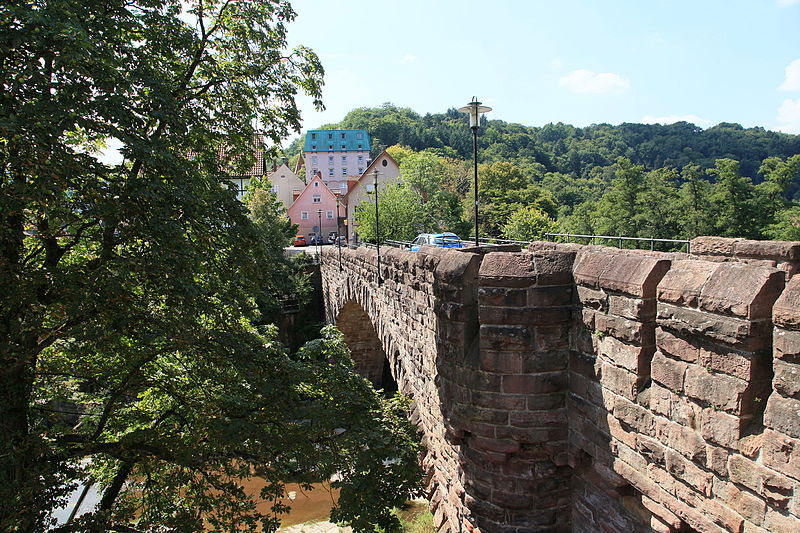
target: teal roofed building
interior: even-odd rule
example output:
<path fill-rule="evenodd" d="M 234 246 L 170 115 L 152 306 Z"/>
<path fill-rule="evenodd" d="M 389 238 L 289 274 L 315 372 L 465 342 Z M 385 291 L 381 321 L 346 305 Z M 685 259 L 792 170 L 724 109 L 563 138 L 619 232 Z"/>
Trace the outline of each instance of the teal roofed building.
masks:
<path fill-rule="evenodd" d="M 364 130 L 311 130 L 306 133 L 304 152 L 306 175 L 306 182 L 310 182 L 316 174 L 320 174 L 323 180 L 333 192 L 342 195 L 347 193 L 347 184 L 349 180 L 357 179 L 370 164 L 369 154 L 371 147 L 368 133 Z"/>

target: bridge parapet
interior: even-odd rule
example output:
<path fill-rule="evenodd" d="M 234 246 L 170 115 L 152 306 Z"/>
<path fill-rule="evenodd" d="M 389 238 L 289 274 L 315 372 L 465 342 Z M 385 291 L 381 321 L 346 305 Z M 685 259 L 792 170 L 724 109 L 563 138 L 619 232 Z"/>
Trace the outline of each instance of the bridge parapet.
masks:
<path fill-rule="evenodd" d="M 739 252 L 714 256 L 636 251 L 570 244 L 535 243 L 525 252 L 454 251 L 424 248 L 421 253 L 389 251 L 381 257 L 383 285 L 376 285 L 374 250 L 346 251 L 341 272 L 334 251 L 324 253 L 323 274 L 330 320 L 336 319 L 347 300 L 364 307 L 403 391 L 415 397 L 414 419 L 420 426 L 428 452 L 424 459 L 437 526 L 442 531 L 521 533 L 536 531 L 617 532 L 756 532 L 800 531 L 800 275 L 784 286 L 800 243 L 764 243 L 737 240 L 713 245 Z M 757 257 L 757 248 L 782 254 L 783 259 Z"/>

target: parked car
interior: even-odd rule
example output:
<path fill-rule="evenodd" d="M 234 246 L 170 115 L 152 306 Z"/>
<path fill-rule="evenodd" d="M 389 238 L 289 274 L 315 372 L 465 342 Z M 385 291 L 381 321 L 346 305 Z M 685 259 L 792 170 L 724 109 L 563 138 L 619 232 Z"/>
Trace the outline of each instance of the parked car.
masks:
<path fill-rule="evenodd" d="M 316 234 L 314 234 L 310 236 L 309 244 L 313 246 L 314 245 L 319 245 L 326 244 L 326 240 L 321 236 Z"/>
<path fill-rule="evenodd" d="M 307 244 L 305 237 L 302 235 L 296 235 L 293 241 L 293 245 L 296 246 L 306 246 Z"/>
<path fill-rule="evenodd" d="M 426 245 L 430 245 L 447 248 L 462 248 L 468 246 L 455 233 L 447 233 L 429 234 L 420 234 L 412 241 L 410 249 L 412 251 L 418 251 L 421 246 Z"/>
<path fill-rule="evenodd" d="M 337 236 L 338 236 L 337 232 L 333 231 L 328 234 L 328 242 L 331 243 L 336 243 Z"/>

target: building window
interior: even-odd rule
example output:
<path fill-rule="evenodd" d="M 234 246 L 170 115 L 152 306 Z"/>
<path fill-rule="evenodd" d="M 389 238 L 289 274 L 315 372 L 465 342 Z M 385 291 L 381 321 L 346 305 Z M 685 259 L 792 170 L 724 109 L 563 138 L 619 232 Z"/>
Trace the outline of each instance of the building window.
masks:
<path fill-rule="evenodd" d="M 333 149 L 333 145 L 329 145 L 329 151 L 332 151 Z"/>
<path fill-rule="evenodd" d="M 360 166 L 358 170 L 359 174 L 362 174 L 363 172 L 363 168 L 361 167 Z"/>
<path fill-rule="evenodd" d="M 332 219 L 334 218 L 333 211 L 334 210 L 328 210 L 326 214 L 327 219 Z"/>
<path fill-rule="evenodd" d="M 279 191 L 278 186 L 274 185 L 271 187 L 271 191 L 272 193 L 277 195 Z"/>
<path fill-rule="evenodd" d="M 317 146 L 316 145 L 312 145 L 312 150 L 316 150 L 317 148 Z"/>
<path fill-rule="evenodd" d="M 343 131 L 341 134 L 341 138 L 343 141 L 346 137 L 345 133 Z"/>
<path fill-rule="evenodd" d="M 358 162 L 361 163 L 363 162 L 363 157 L 364 156 L 360 155 L 358 157 Z"/>
<path fill-rule="evenodd" d="M 362 145 L 360 142 L 358 145 L 359 150 L 360 149 L 362 149 Z"/>
<path fill-rule="evenodd" d="M 356 136 L 359 140 L 363 138 L 363 132 L 357 132 Z"/>
<path fill-rule="evenodd" d="M 312 156 L 311 158 L 311 162 L 313 166 L 316 166 L 318 162 L 317 160 L 317 156 Z"/>
<path fill-rule="evenodd" d="M 301 219 L 303 220 L 307 220 L 309 219 L 309 215 L 307 211 L 301 211 Z"/>
<path fill-rule="evenodd" d="M 332 133 L 328 133 L 328 138 L 329 140 L 333 138 L 333 134 Z"/>
<path fill-rule="evenodd" d="M 342 168 L 342 176 L 347 176 L 347 170 L 346 168 Z"/>
<path fill-rule="evenodd" d="M 383 159 L 385 160 L 382 160 L 382 163 L 381 163 L 383 167 L 386 167 L 388 164 L 387 160 Z"/>
<path fill-rule="evenodd" d="M 312 133 L 311 136 L 312 140 L 315 140 L 316 138 L 316 133 Z"/>
<path fill-rule="evenodd" d="M 333 168 L 329 168 L 329 175 L 330 177 L 334 176 L 334 170 Z"/>
<path fill-rule="evenodd" d="M 342 164 L 346 164 L 347 160 L 347 156 L 342 156 L 341 159 Z"/>
<path fill-rule="evenodd" d="M 368 193 L 369 193 L 373 192 L 374 188 L 374 184 L 370 183 L 368 184 L 366 184 L 366 189 Z"/>
<path fill-rule="evenodd" d="M 321 203 L 321 196 L 318 194 L 314 194 L 312 198 L 313 198 L 313 203 Z"/>
<path fill-rule="evenodd" d="M 314 182 L 314 187 L 319 187 L 319 182 Z"/>
<path fill-rule="evenodd" d="M 332 156 L 328 156 L 328 159 L 329 165 L 332 165 L 334 161 L 334 157 Z"/>
<path fill-rule="evenodd" d="M 341 147 L 342 150 L 346 149 L 346 145 L 344 144 L 342 144 Z"/>

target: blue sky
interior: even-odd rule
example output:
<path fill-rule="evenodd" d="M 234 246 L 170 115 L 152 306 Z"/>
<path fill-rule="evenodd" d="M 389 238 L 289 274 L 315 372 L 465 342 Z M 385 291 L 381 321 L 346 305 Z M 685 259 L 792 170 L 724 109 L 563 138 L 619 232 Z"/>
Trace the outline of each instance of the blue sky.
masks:
<path fill-rule="evenodd" d="M 317 52 L 326 70 L 324 94 L 325 112 L 315 113 L 309 98 L 301 98 L 305 130 L 341 120 L 350 109 L 388 102 L 423 113 L 435 113 L 466 104 L 474 96 L 494 109 L 487 117 L 534 126 L 558 121 L 579 126 L 599 123 L 691 121 L 702 127 L 731 122 L 800 134 L 800 0 L 497 0 L 493 2 L 466 0 L 360 0 L 293 0 L 298 17 L 289 27 L 289 43 L 307 45 Z"/>

